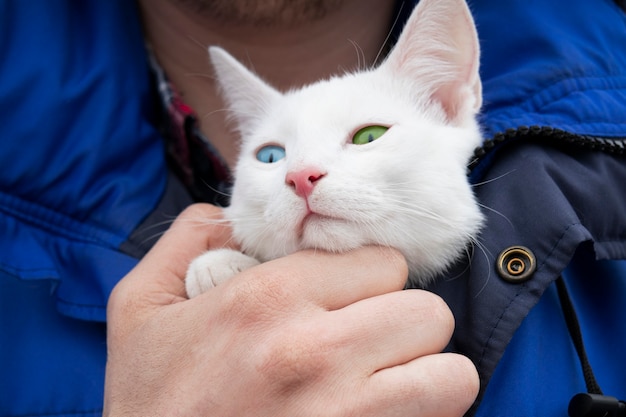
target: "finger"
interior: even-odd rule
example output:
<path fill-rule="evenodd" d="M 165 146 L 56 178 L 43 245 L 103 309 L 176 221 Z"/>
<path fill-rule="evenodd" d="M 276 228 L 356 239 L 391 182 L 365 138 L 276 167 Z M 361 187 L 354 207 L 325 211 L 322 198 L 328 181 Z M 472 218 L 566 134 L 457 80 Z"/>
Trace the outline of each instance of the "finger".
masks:
<path fill-rule="evenodd" d="M 454 329 L 454 318 L 449 308 L 439 296 L 423 290 L 407 290 L 394 292 L 363 300 L 331 313 L 334 317 L 331 337 L 337 338 L 340 345 L 349 347 L 342 352 L 347 363 L 354 362 L 354 366 L 364 366 L 372 371 L 397 366 L 418 357 L 441 352 L 447 345 Z"/>
<path fill-rule="evenodd" d="M 196 257 L 208 249 L 222 247 L 232 244 L 230 237 L 230 226 L 223 220 L 221 208 L 207 204 L 194 204 L 183 211 L 166 232 L 136 267 L 119 283 L 111 298 L 114 308 L 121 293 L 128 302 L 123 304 L 133 304 L 129 301 L 139 298 L 155 306 L 168 304 L 185 299 L 184 279 L 189 263 Z"/>
<path fill-rule="evenodd" d="M 270 291 L 276 287 L 283 294 L 288 293 L 295 304 L 307 301 L 327 310 L 339 309 L 362 299 L 402 289 L 407 279 L 408 271 L 404 257 L 395 249 L 380 247 L 363 247 L 346 253 L 340 254 L 309 250 L 300 252 L 266 263 L 247 271 L 243 275 L 252 274 L 256 276 L 252 281 L 257 283 L 261 291 Z"/>
<path fill-rule="evenodd" d="M 229 225 L 223 218 L 221 208 L 208 204 L 195 204 L 185 209 L 177 218 L 172 225 L 145 257 L 146 263 L 154 266 L 161 273 L 160 269 L 165 260 L 170 273 L 180 278 L 184 278 L 189 262 L 208 249 L 227 247 L 232 244 Z"/>
<path fill-rule="evenodd" d="M 370 394 L 369 399 L 370 403 L 365 406 L 368 411 L 368 415 L 385 416 L 389 415 L 418 416 L 423 417 L 462 416 L 473 403 L 478 393 L 479 387 L 479 381 L 478 374 L 474 365 L 466 356 L 450 353 L 445 353 L 421 357 L 399 366 L 382 370 L 374 374 L 368 381 Z"/>

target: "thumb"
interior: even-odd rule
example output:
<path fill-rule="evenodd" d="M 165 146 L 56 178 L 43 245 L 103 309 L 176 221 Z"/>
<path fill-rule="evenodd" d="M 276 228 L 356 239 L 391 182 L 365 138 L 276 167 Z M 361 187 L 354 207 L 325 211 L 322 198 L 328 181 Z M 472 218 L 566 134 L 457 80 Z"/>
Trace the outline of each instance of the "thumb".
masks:
<path fill-rule="evenodd" d="M 231 242 L 230 226 L 223 217 L 222 209 L 208 204 L 194 204 L 182 212 L 169 229 L 146 255 L 142 261 L 137 267 L 139 273 L 132 276 L 142 280 L 142 287 L 149 286 L 164 293 L 186 298 L 184 283 L 185 275 L 190 262 L 206 250 L 225 247 Z"/>
<path fill-rule="evenodd" d="M 159 307 L 186 300 L 184 280 L 188 266 L 192 259 L 209 249 L 232 246 L 230 225 L 223 218 L 222 209 L 208 204 L 194 204 L 183 211 L 166 232 L 133 270 L 128 273 L 114 288 L 108 303 L 108 319 L 115 319 L 121 315 L 127 319 L 133 317 L 140 320 L 148 313 Z"/>

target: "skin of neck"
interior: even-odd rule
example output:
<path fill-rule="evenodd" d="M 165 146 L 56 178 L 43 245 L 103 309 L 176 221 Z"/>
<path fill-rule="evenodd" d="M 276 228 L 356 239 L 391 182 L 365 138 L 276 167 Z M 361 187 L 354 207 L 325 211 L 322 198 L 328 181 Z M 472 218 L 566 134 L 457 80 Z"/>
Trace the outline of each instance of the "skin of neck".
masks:
<path fill-rule="evenodd" d="M 185 102 L 196 111 L 202 131 L 220 153 L 229 166 L 233 166 L 237 157 L 239 138 L 227 121 L 227 113 L 215 82 L 207 51 L 208 46 L 217 45 L 223 48 L 279 90 L 286 91 L 330 76 L 371 66 L 379 54 L 391 29 L 395 4 L 394 0 L 346 0 L 320 19 L 294 25 L 285 24 L 265 25 L 215 21 L 209 16 L 196 12 L 173 0 L 139 0 L 146 38 L 159 62 Z"/>

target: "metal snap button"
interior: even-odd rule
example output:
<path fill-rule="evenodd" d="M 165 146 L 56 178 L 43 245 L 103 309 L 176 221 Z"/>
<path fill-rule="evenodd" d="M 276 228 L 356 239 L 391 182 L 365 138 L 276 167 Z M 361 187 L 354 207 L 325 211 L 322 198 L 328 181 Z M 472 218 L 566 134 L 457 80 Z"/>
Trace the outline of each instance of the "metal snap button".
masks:
<path fill-rule="evenodd" d="M 509 282 L 516 283 L 524 282 L 531 278 L 536 269 L 536 258 L 531 250 L 522 246 L 513 246 L 502 251 L 498 257 L 496 263 L 497 270 L 500 277 Z"/>

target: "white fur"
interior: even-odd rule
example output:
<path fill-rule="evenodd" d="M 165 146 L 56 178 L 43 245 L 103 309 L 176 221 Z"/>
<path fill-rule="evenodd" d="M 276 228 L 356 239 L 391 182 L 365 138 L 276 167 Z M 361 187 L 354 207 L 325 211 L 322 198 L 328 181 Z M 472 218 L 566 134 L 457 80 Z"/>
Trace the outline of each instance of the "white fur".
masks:
<path fill-rule="evenodd" d="M 457 259 L 476 236 L 484 220 L 466 178 L 466 164 L 482 138 L 475 117 L 481 102 L 478 68 L 478 42 L 472 19 L 464 0 L 422 0 L 410 17 L 395 48 L 381 67 L 329 79 L 283 94 L 270 87 L 221 49 L 212 47 L 210 53 L 219 82 L 242 135 L 242 149 L 236 169 L 231 204 L 224 212 L 233 227 L 233 237 L 245 253 L 263 262 L 307 248 L 341 252 L 372 244 L 391 246 L 401 251 L 409 263 L 411 284 L 422 286 Z M 309 207 L 320 216 L 303 223 L 307 204 L 285 181 L 286 174 L 311 166 L 324 174 L 308 199 Z M 219 259 L 192 265 L 189 273 L 193 280 L 209 282 L 193 286 L 205 290 L 216 284 L 213 277 L 224 262 Z M 383 125 L 391 127 L 380 139 L 365 145 L 351 144 L 352 134 L 367 125 Z M 266 165 L 255 158 L 257 150 L 268 143 L 286 147 L 286 158 Z"/>

